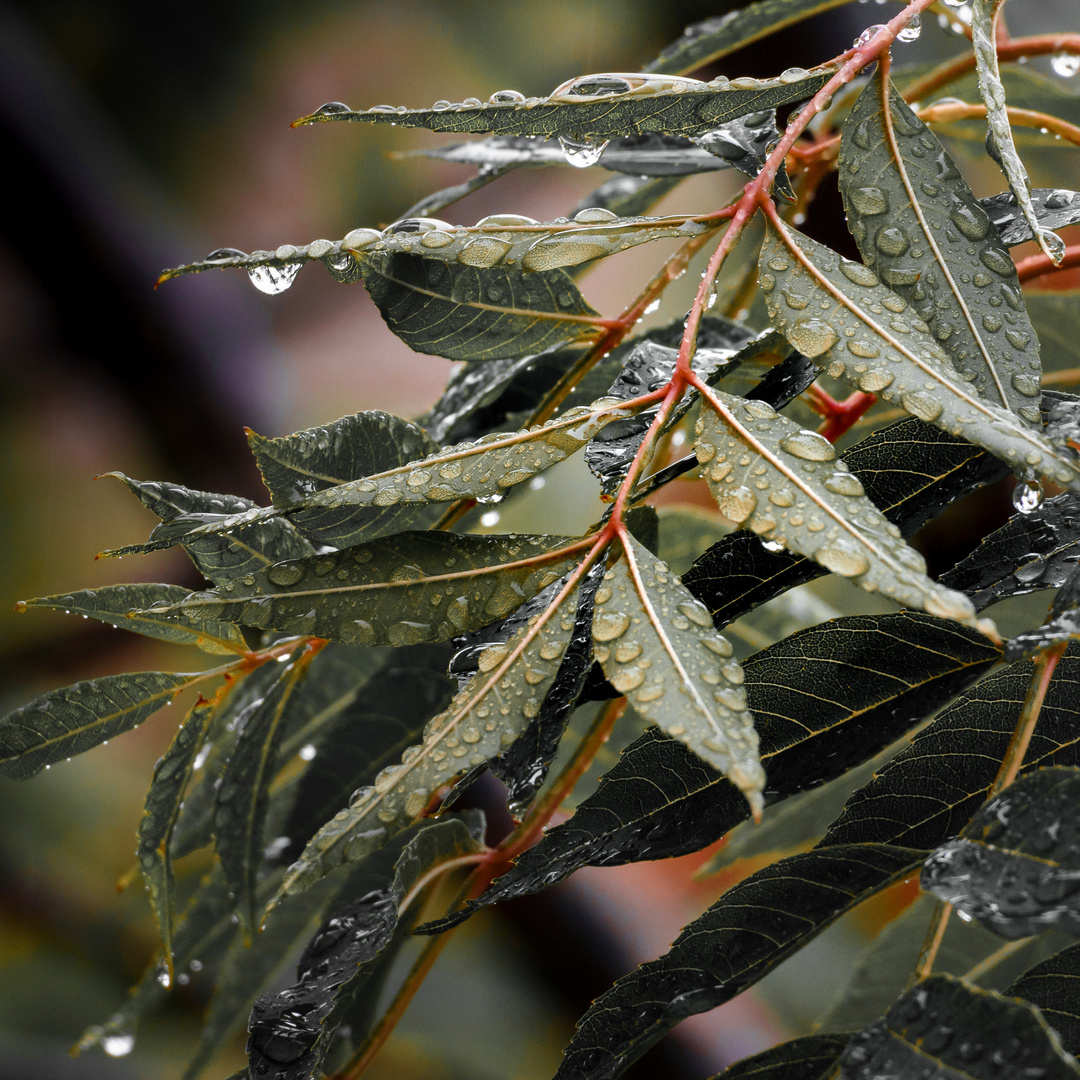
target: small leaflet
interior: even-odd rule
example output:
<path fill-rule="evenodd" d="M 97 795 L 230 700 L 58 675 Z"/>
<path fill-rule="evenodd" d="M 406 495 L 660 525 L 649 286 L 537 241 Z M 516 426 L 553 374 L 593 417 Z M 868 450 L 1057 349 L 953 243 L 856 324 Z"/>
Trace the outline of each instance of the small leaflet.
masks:
<path fill-rule="evenodd" d="M 966 919 L 974 919 L 1001 936 L 1012 939 L 1035 935 L 1053 926 L 1080 935 L 1080 768 L 1052 767 L 1025 774 L 978 810 L 958 836 L 936 849 L 924 865 L 921 882 L 923 889 L 952 904 Z"/>
<path fill-rule="evenodd" d="M 1011 1077 L 1037 1077 L 1041 1080 L 1075 1080 L 1080 1074 L 1077 1061 L 1062 1048 L 1059 1038 L 1036 1007 L 1024 1001 L 974 987 L 950 975 L 938 974 L 922 980 L 900 997 L 882 1020 L 874 1022 L 853 1037 L 840 1058 L 840 1080 L 921 1080 L 928 1077 L 943 1080 L 998 1080 L 1006 1074 Z"/>
<path fill-rule="evenodd" d="M 997 229 L 1001 242 L 1008 246 L 1014 246 L 1034 239 L 1034 234 L 1012 191 L 980 199 L 979 203 Z M 1030 192 L 1033 211 L 1044 228 L 1057 229 L 1080 222 L 1080 192 L 1067 189 L 1051 188 L 1036 188 Z"/>
<path fill-rule="evenodd" d="M 921 318 L 910 312 L 908 302 L 881 284 L 870 268 L 847 260 L 795 230 L 783 225 L 785 236 L 771 223 L 761 250 L 759 278 L 771 319 L 796 349 L 825 366 L 830 376 L 843 379 L 864 392 L 874 393 L 947 432 L 983 447 L 1015 469 L 1029 468 L 1062 486 L 1080 490 L 1080 466 L 1011 413 L 980 397 L 955 370 Z M 1031 396 L 1036 399 L 1040 392 L 1037 381 L 1032 381 Z"/>
<path fill-rule="evenodd" d="M 1015 412 L 1038 431 L 1043 426 L 1038 400 L 1041 370 L 1038 341 L 1027 314 L 1014 264 L 985 211 L 935 135 L 904 101 L 891 83 L 879 76 L 871 80 L 859 96 L 843 129 L 839 162 L 839 182 L 849 226 L 867 267 L 896 293 L 928 324 L 930 334 L 950 359 L 957 375 L 984 399 Z"/>
<path fill-rule="evenodd" d="M 418 818 L 439 788 L 466 770 L 480 766 L 507 750 L 539 713 L 574 631 L 580 587 L 576 584 L 540 613 L 535 614 L 506 644 L 495 643 L 479 657 L 479 671 L 452 700 L 448 708 L 427 723 L 421 742 L 406 749 L 399 764 L 388 766 L 376 776 L 372 785 L 355 791 L 349 806 L 328 822 L 311 838 L 297 862 L 291 866 L 271 907 L 287 895 L 304 891 L 339 865 L 365 857 Z"/>
<path fill-rule="evenodd" d="M 993 624 L 976 620 L 973 605 L 963 594 L 942 588 L 927 578 L 924 558 L 903 542 L 898 528 L 889 522 L 866 496 L 863 486 L 823 436 L 802 429 L 763 402 L 745 400 L 713 390 L 714 400 L 706 403 L 698 423 L 697 457 L 722 512 L 738 525 L 803 554 L 833 572 L 849 578 L 868 591 L 879 592 L 902 604 L 965 623 L 994 637 Z"/>
<path fill-rule="evenodd" d="M 623 558 L 606 572 L 597 593 L 592 629 L 595 655 L 612 685 L 629 699 L 641 715 L 681 741 L 730 780 L 744 793 L 756 818 L 761 817 L 765 777 L 758 753 L 758 736 L 747 703 L 743 671 L 728 640 L 716 632 L 707 609 L 689 593 L 670 569 L 630 536 L 623 540 Z"/>

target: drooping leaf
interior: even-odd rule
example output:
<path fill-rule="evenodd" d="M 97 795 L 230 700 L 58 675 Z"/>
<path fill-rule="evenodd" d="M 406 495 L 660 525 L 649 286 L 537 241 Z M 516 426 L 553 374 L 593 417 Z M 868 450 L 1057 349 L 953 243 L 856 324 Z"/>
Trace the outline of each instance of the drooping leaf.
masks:
<path fill-rule="evenodd" d="M 227 623 L 187 624 L 182 620 L 158 618 L 151 610 L 156 604 L 170 606 L 190 595 L 190 591 L 179 586 L 163 584 L 135 584 L 112 586 L 20 601 L 15 607 L 20 613 L 31 608 L 51 608 L 92 618 L 151 637 L 183 644 L 193 644 L 210 653 L 230 655 L 247 651 L 247 645 L 237 626 Z"/>
<path fill-rule="evenodd" d="M 340 1022 L 368 978 L 373 960 L 389 943 L 397 926 L 401 903 L 425 873 L 451 859 L 483 850 L 483 815 L 474 810 L 465 816 L 419 826 L 381 883 L 372 882 L 370 891 L 332 916 L 312 938 L 297 966 L 297 982 L 287 989 L 261 996 L 252 1008 L 247 1049 L 252 1076 L 273 1071 L 278 1080 L 302 1080 L 319 1074 Z"/>
<path fill-rule="evenodd" d="M 1040 368 L 1038 342 L 1025 310 L 1014 265 L 990 220 L 939 141 L 880 73 L 865 86 L 843 128 L 839 166 L 840 187 L 850 228 L 866 264 L 923 319 L 960 376 L 985 399 L 1013 411 L 1038 429 L 1043 424 L 1038 406 Z"/>
<path fill-rule="evenodd" d="M 760 755 L 768 777 L 767 804 L 832 779 L 878 753 L 928 713 L 994 665 L 1001 655 L 983 636 L 962 626 L 913 611 L 881 616 L 851 616 L 792 635 L 744 662 L 747 696 L 761 740 Z M 745 800 L 733 787 L 676 740 L 652 728 L 627 749 L 593 795 L 580 804 L 569 821 L 550 830 L 468 910 L 517 895 L 540 891 L 585 865 L 611 865 L 683 855 L 711 844 L 748 816 Z"/>
<path fill-rule="evenodd" d="M 478 360 L 522 356 L 539 352 L 560 341 L 596 335 L 595 313 L 564 269 L 530 272 L 512 267 L 483 267 L 442 262 L 413 255 L 361 251 L 356 257 L 363 271 L 365 285 L 391 331 L 415 351 L 456 360 Z"/>
<path fill-rule="evenodd" d="M 1007 643 L 1005 650 L 1005 658 L 1010 661 L 1038 653 L 1053 645 L 1080 639 L 1080 567 L 1073 567 L 1070 575 L 1052 602 L 1047 620 L 1042 626 L 1018 634 Z"/>
<path fill-rule="evenodd" d="M 0 774 L 17 778 L 28 778 L 54 763 L 88 750 L 135 727 L 172 700 L 181 691 L 206 679 L 205 674 L 179 674 L 160 672 L 139 672 L 82 681 L 44 694 L 0 719 Z"/>
<path fill-rule="evenodd" d="M 1028 937 L 1052 926 L 1080 934 L 1080 814 L 1080 768 L 1059 767 L 1040 769 L 1021 777 L 979 809 L 957 837 L 934 850 L 923 868 L 921 886 L 1005 938 Z"/>
<path fill-rule="evenodd" d="M 948 707 L 869 783 L 852 796 L 845 810 L 822 843 L 826 844 L 878 842 L 935 848 L 960 832 L 986 797 L 1007 748 L 1032 677 L 1033 665 L 1025 660 L 989 676 L 966 691 Z M 1047 766 L 1080 766 L 1080 698 L 1075 690 L 1080 676 L 1080 645 L 1072 644 L 1058 663 L 1041 709 L 1021 774 Z"/>
<path fill-rule="evenodd" d="M 1001 242 L 1009 247 L 1034 239 L 1034 235 L 1012 191 L 980 199 L 979 203 L 997 229 Z M 1080 192 L 1058 188 L 1037 188 L 1030 192 L 1032 207 L 1036 217 L 1043 226 L 1049 229 L 1059 229 L 1080 221 Z"/>
<path fill-rule="evenodd" d="M 719 77 L 711 82 L 659 75 L 586 75 L 560 87 L 548 97 L 483 104 L 475 100 L 441 109 L 401 109 L 381 105 L 366 111 L 320 111 L 294 122 L 298 125 L 320 122 L 359 121 L 446 131 L 554 137 L 561 135 L 572 144 L 592 141 L 596 146 L 583 156 L 582 164 L 593 164 L 599 156 L 600 143 L 607 139 L 656 132 L 674 136 L 692 137 L 746 115 L 810 97 L 825 85 L 837 69 L 831 64 L 808 70 L 794 67 L 773 80 Z"/>
<path fill-rule="evenodd" d="M 886 518 L 907 538 L 959 496 L 1005 475 L 1007 470 L 998 460 L 968 442 L 949 435 L 911 416 L 875 433 L 840 455 Z M 709 608 L 717 622 L 724 625 L 784 591 L 823 574 L 825 569 L 793 551 L 768 551 L 751 533 L 741 529 L 714 544 L 684 575 L 684 584 Z M 949 588 L 959 588 L 953 581 L 943 581 Z"/>
<path fill-rule="evenodd" d="M 597 595 L 592 631 L 595 655 L 616 691 L 627 695 L 640 714 L 682 742 L 726 777 L 745 795 L 756 818 L 761 815 L 765 777 L 758 755 L 758 737 L 743 685 L 744 675 L 728 640 L 716 632 L 707 609 L 674 578 L 669 568 L 630 536 L 623 539 L 623 557 L 607 571 Z"/>
<path fill-rule="evenodd" d="M 184 549 L 203 575 L 216 584 L 221 584 L 283 560 L 301 558 L 314 553 L 313 546 L 286 521 L 272 521 L 237 530 L 228 536 L 203 537 L 184 545 Z M 180 516 L 192 523 L 211 521 L 257 508 L 253 501 L 236 496 L 201 492 L 166 482 L 149 482 L 137 481 L 118 472 L 103 474 L 120 479 L 145 506 L 161 518 L 163 524 L 151 534 L 152 540 L 164 526 Z M 119 554 L 142 550 L 137 547 L 116 549 Z"/>
<path fill-rule="evenodd" d="M 771 865 L 735 886 L 700 917 L 686 926 L 664 957 L 646 963 L 601 995 L 579 1022 L 575 1036 L 567 1048 L 556 1080 L 603 1080 L 615 1076 L 684 1018 L 716 1007 L 742 992 L 858 903 L 909 875 L 920 861 L 920 850 L 882 845 L 858 845 L 804 853 Z"/>
<path fill-rule="evenodd" d="M 929 1075 L 942 1080 L 987 1080 L 1000 1076 L 1004 1064 L 1011 1075 L 1060 1080 L 1080 1076 L 1080 1066 L 1060 1045 L 1059 1039 L 1038 1010 L 1026 1002 L 976 988 L 948 975 L 932 975 L 913 986 L 898 999 L 883 1019 L 872 1024 L 853 1037 L 840 1057 L 842 1080 L 879 1080 L 884 1074 L 899 1080 L 915 1080 Z"/>
<path fill-rule="evenodd" d="M 470 536 L 439 532 L 406 532 L 328 554 L 281 563 L 215 590 L 194 594 L 172 610 L 185 617 L 232 621 L 245 625 L 319 636 L 347 643 L 365 645 L 388 644 L 398 646 L 447 639 L 503 616 L 566 571 L 574 554 L 560 554 L 569 541 L 561 537 Z"/>
<path fill-rule="evenodd" d="M 829 249 L 783 225 L 785 237 L 771 224 L 761 251 L 760 280 L 772 320 L 794 346 L 813 359 L 820 355 L 830 374 L 895 403 L 924 420 L 982 447 L 1015 468 L 1028 468 L 1068 488 L 1080 483 L 1076 462 L 1055 450 L 1043 437 L 1003 409 L 979 397 L 951 367 L 923 320 L 908 311 L 908 302 L 882 285 L 869 268 L 843 259 Z M 1032 397 L 1039 394 L 1037 382 L 1032 385 Z"/>
<path fill-rule="evenodd" d="M 820 435 L 802 429 L 765 403 L 740 399 L 716 390 L 710 394 L 698 421 L 696 455 L 722 512 L 737 524 L 804 554 L 829 570 L 849 578 L 868 591 L 881 593 L 901 603 L 962 622 L 993 635 L 993 624 L 977 622 L 971 602 L 962 594 L 942 588 L 927 578 L 924 558 L 901 541 L 899 528 L 888 521 L 866 496 L 862 483 L 837 456 L 835 448 Z"/>
<path fill-rule="evenodd" d="M 308 658 L 302 650 L 294 654 L 266 695 L 254 701 L 235 720 L 237 739 L 223 767 L 215 798 L 214 831 L 217 851 L 235 902 L 242 929 L 249 941 L 257 928 L 256 907 L 256 888 L 262 863 L 264 825 L 269 799 L 268 787 L 276 768 L 278 747 L 283 731 L 282 718 L 289 699 L 307 670 Z"/>
<path fill-rule="evenodd" d="M 1008 988 L 1007 995 L 1026 999 L 1038 1008 L 1057 1033 L 1065 1050 L 1073 1054 L 1080 1052 L 1080 961 L 1080 944 L 1067 949 L 1031 968 Z"/>
<path fill-rule="evenodd" d="M 980 95 L 986 106 L 987 148 L 1002 169 L 1023 216 L 1043 251 L 1056 265 L 1064 256 L 1065 244 L 1054 231 L 1041 225 L 1031 203 L 1031 182 L 1014 144 L 1012 129 L 1006 110 L 1006 93 L 1000 77 L 997 54 L 995 25 L 998 11 L 1004 0 L 972 0 L 971 41 L 977 66 Z"/>
<path fill-rule="evenodd" d="M 943 584 L 967 593 L 979 610 L 999 599 L 1063 585 L 1080 561 L 1080 494 L 1068 492 L 1047 500 L 1027 514 L 1016 514 L 1004 525 L 983 539 L 977 549 L 940 577 Z"/>
<path fill-rule="evenodd" d="M 137 854 L 141 873 L 150 895 L 162 940 L 162 950 L 168 975 L 173 977 L 172 933 L 174 894 L 174 878 L 169 848 L 173 829 L 179 816 L 185 789 L 194 769 L 194 762 L 203 744 L 213 716 L 215 705 L 200 698 L 179 729 L 171 745 L 156 765 L 144 805 L 144 815 L 139 824 Z"/>
<path fill-rule="evenodd" d="M 382 845 L 392 835 L 411 824 L 425 810 L 434 792 L 462 771 L 480 766 L 507 749 L 538 714 L 574 630 L 580 587 L 568 582 L 544 612 L 534 616 L 508 642 L 491 646 L 480 658 L 479 671 L 454 698 L 447 709 L 428 722 L 420 742 L 408 747 L 399 763 L 382 769 L 371 785 L 355 792 L 349 804 L 315 834 L 288 872 L 274 903 L 288 895 L 305 890 L 340 864 L 358 860 Z"/>
<path fill-rule="evenodd" d="M 848 1041 L 848 1035 L 816 1034 L 794 1039 L 735 1063 L 716 1076 L 713 1080 L 822 1080 L 838 1059 Z"/>

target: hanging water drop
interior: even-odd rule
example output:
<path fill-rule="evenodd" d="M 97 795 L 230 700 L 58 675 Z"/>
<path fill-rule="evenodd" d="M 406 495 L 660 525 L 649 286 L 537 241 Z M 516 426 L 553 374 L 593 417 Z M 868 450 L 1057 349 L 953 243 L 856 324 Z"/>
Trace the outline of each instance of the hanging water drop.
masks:
<path fill-rule="evenodd" d="M 916 12 L 912 17 L 906 27 L 900 30 L 897 35 L 897 40 L 904 42 L 910 42 L 915 40 L 920 36 L 921 30 L 921 20 L 920 15 Z"/>
<path fill-rule="evenodd" d="M 1052 56 L 1050 62 L 1054 73 L 1064 78 L 1070 78 L 1076 75 L 1080 69 L 1080 56 L 1066 53 L 1060 53 Z"/>
<path fill-rule="evenodd" d="M 577 168 L 584 168 L 597 164 L 609 140 L 598 143 L 591 142 L 587 140 L 579 140 L 563 135 L 559 135 L 559 141 L 564 157 L 568 164 Z"/>
<path fill-rule="evenodd" d="M 284 292 L 291 286 L 299 271 L 300 263 L 292 263 L 279 267 L 264 266 L 252 267 L 248 272 L 249 278 L 254 286 L 260 291 L 269 295 L 276 295 Z"/>
<path fill-rule="evenodd" d="M 1022 514 L 1031 514 L 1041 505 L 1044 499 L 1044 493 L 1042 483 L 1030 473 L 1026 473 L 1017 483 L 1013 492 L 1012 499 L 1015 509 Z"/>

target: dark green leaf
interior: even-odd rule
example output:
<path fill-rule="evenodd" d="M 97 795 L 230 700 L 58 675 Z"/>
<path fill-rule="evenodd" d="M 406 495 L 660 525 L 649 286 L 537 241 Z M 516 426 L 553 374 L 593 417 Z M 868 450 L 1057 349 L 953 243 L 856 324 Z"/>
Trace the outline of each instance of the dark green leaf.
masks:
<path fill-rule="evenodd" d="M 1080 1052 L 1080 944 L 1067 949 L 1033 967 L 1009 987 L 1006 994 L 1027 999 L 1038 1008 L 1060 1037 L 1064 1050 L 1074 1054 Z"/>
<path fill-rule="evenodd" d="M 848 1035 L 816 1034 L 795 1039 L 737 1062 L 716 1076 L 712 1080 L 822 1080 L 838 1059 L 849 1039 Z"/>
<path fill-rule="evenodd" d="M 1055 644 L 1080 639 L 1080 567 L 1073 567 L 1070 575 L 1052 602 L 1046 622 L 1041 626 L 1017 635 L 1008 642 L 1005 648 L 1005 658 L 1010 661 L 1040 652 Z"/>
<path fill-rule="evenodd" d="M 847 844 L 859 842 L 899 843 L 931 849 L 958 834 L 986 797 L 1008 745 L 1031 680 L 1033 665 L 1025 660 L 987 677 L 942 711 L 927 729 L 915 736 L 911 746 L 882 769 L 874 780 L 852 796 L 845 810 L 826 837 L 825 844 Z M 1052 765 L 1080 766 L 1080 644 L 1071 644 L 1054 671 L 1025 760 L 1023 772 Z"/>
<path fill-rule="evenodd" d="M 949 975 L 934 975 L 919 982 L 898 999 L 883 1020 L 877 1021 L 853 1037 L 841 1056 L 841 1075 L 847 1080 L 878 1080 L 885 1075 L 896 1080 L 921 1080 L 929 1075 L 942 1080 L 996 1080 L 1006 1066 L 1011 1077 L 1030 1076 L 1058 1080 L 1080 1076 L 1080 1065 L 1062 1050 L 1059 1040 L 1039 1011 L 1028 1003 L 972 987 Z"/>
<path fill-rule="evenodd" d="M 958 374 L 988 400 L 1014 411 L 1038 429 L 1043 424 L 1038 406 L 1040 368 L 1038 342 L 1026 313 L 1015 268 L 991 221 L 937 138 L 903 100 L 889 81 L 878 76 L 867 84 L 844 125 L 839 164 L 840 187 L 850 228 L 866 264 L 929 325 L 931 334 L 949 356 Z"/>
<path fill-rule="evenodd" d="M 135 727 L 172 700 L 180 691 L 203 680 L 205 675 L 143 672 L 112 676 L 81 682 L 47 693 L 10 713 L 0 721 L 0 774 L 22 779 L 32 776 L 52 764 L 88 750 Z"/>
<path fill-rule="evenodd" d="M 313 114 L 295 123 L 353 121 L 395 124 L 404 127 L 422 127 L 428 130 L 554 137 L 562 135 L 574 143 L 593 141 L 596 145 L 582 155 L 582 164 L 592 164 L 599 158 L 600 142 L 614 138 L 654 132 L 691 138 L 729 121 L 812 96 L 835 74 L 836 66 L 826 65 L 812 70 L 790 69 L 778 78 L 765 80 L 720 77 L 709 83 L 676 77 L 636 75 L 634 87 L 619 76 L 585 76 L 561 87 L 547 99 L 533 98 L 517 103 L 462 104 L 439 110 L 429 109 L 409 110 L 380 106 L 364 112 L 340 111 Z"/>
<path fill-rule="evenodd" d="M 161 934 L 163 954 L 169 977 L 173 977 L 172 934 L 174 891 L 174 879 L 169 848 L 173 829 L 179 817 L 185 790 L 194 769 L 194 762 L 201 749 L 214 716 L 215 704 L 200 698 L 178 731 L 171 745 L 156 765 L 144 806 L 144 815 L 139 824 L 137 854 L 141 873 L 148 889 Z"/>
<path fill-rule="evenodd" d="M 1012 192 L 1005 193 L 980 199 L 979 203 L 997 229 L 1002 243 L 1009 247 L 1034 239 L 1034 234 L 1020 209 Z M 1080 222 L 1080 192 L 1055 188 L 1036 188 L 1030 192 L 1033 209 L 1038 220 L 1047 228 L 1056 229 Z"/>
<path fill-rule="evenodd" d="M 953 623 L 910 611 L 891 615 L 850 617 L 797 633 L 744 662 L 747 695 L 761 739 L 760 754 L 768 776 L 767 804 L 827 781 L 875 755 L 940 704 L 994 665 L 1001 655 L 980 634 Z M 584 865 L 610 865 L 682 855 L 708 846 L 748 816 L 745 801 L 734 788 L 677 741 L 651 729 L 633 744 L 569 821 L 547 832 L 482 898 L 482 904 L 542 890 Z"/>
<path fill-rule="evenodd" d="M 237 626 L 226 622 L 189 624 L 182 620 L 159 618 L 149 610 L 158 604 L 171 606 L 182 601 L 191 591 L 178 586 L 163 584 L 120 585 L 32 599 L 18 604 L 16 610 L 24 611 L 30 608 L 51 608 L 90 617 L 143 635 L 177 643 L 197 645 L 206 652 L 218 654 L 234 654 L 248 651 L 245 641 Z"/>
<path fill-rule="evenodd" d="M 857 904 L 912 873 L 924 854 L 920 850 L 882 845 L 856 845 L 800 854 L 767 867 L 730 889 L 720 900 L 682 931 L 668 953 L 622 978 L 596 1000 L 580 1022 L 566 1053 L 556 1080 L 603 1080 L 619 1073 L 684 1018 L 719 1006 L 750 986 Z"/>
<path fill-rule="evenodd" d="M 230 536 L 202 536 L 183 547 L 203 575 L 216 584 L 229 581 L 282 560 L 301 558 L 314 552 L 310 543 L 286 521 L 274 520 L 234 531 Z M 202 492 L 165 482 L 140 482 L 117 472 L 104 474 L 118 478 L 134 493 L 141 503 L 157 515 L 165 525 L 177 518 L 199 523 L 256 509 L 254 501 L 235 496 Z M 144 550 L 137 545 L 132 548 L 117 549 L 119 554 Z M 161 525 L 150 537 L 158 536 Z"/>
<path fill-rule="evenodd" d="M 574 555 L 556 555 L 569 541 L 560 537 L 476 536 L 436 532 L 408 532 L 328 554 L 278 564 L 216 590 L 196 594 L 172 610 L 185 617 L 228 621 L 295 634 L 308 634 L 359 645 L 389 644 L 397 646 L 447 639 L 503 616 L 566 571 Z"/>
<path fill-rule="evenodd" d="M 958 837 L 935 849 L 923 868 L 921 886 L 1005 938 L 1027 937 L 1056 926 L 1075 934 L 1080 933 L 1080 908 L 1076 894 L 1080 887 L 1080 768 L 1057 767 L 1040 769 L 1021 777 L 978 810 Z"/>
<path fill-rule="evenodd" d="M 1080 561 L 1080 494 L 1069 492 L 1047 500 L 1028 514 L 1016 514 L 1003 526 L 983 539 L 975 550 L 941 577 L 942 584 L 967 592 L 979 610 L 1005 597 L 1062 586 Z"/>

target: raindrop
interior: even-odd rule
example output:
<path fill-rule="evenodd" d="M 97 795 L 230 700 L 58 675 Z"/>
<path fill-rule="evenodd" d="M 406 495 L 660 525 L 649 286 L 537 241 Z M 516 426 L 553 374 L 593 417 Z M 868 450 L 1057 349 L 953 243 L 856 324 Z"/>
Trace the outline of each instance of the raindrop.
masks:
<path fill-rule="evenodd" d="M 807 431 L 801 431 L 781 438 L 779 445 L 781 449 L 795 456 L 808 461 L 826 461 L 833 460 L 836 456 L 835 447 L 822 436 L 816 433 Z"/>
<path fill-rule="evenodd" d="M 625 79 L 617 75 L 601 74 L 582 76 L 574 81 L 567 87 L 559 87 L 553 94 L 565 93 L 576 96 L 604 96 L 624 93 L 632 89 L 631 84 Z"/>
<path fill-rule="evenodd" d="M 312 761 L 316 755 L 317 751 L 315 746 L 311 744 L 306 744 L 298 752 L 301 759 L 305 761 Z"/>
<path fill-rule="evenodd" d="M 1064 78 L 1070 78 L 1076 75 L 1080 70 L 1080 56 L 1064 53 L 1052 55 L 1050 63 L 1054 73 Z"/>
<path fill-rule="evenodd" d="M 593 624 L 593 636 L 595 640 L 602 642 L 611 641 L 625 633 L 630 624 L 630 619 L 625 613 L 617 611 L 613 612 L 601 611 L 595 616 Z"/>
<path fill-rule="evenodd" d="M 827 351 L 839 340 L 838 334 L 828 323 L 816 318 L 798 320 L 786 333 L 791 344 L 808 358 L 812 359 Z"/>
<path fill-rule="evenodd" d="M 134 1036 L 127 1034 L 106 1035 L 101 1042 L 102 1048 L 108 1056 L 119 1057 L 125 1056 L 132 1051 L 135 1041 Z"/>
<path fill-rule="evenodd" d="M 269 295 L 276 295 L 284 292 L 291 286 L 299 271 L 300 263 L 292 263 L 281 267 L 261 266 L 248 269 L 248 276 L 254 286 L 260 291 Z"/>
<path fill-rule="evenodd" d="M 897 40 L 904 42 L 910 42 L 916 40 L 920 36 L 921 30 L 921 20 L 920 16 L 917 12 L 911 18 L 906 27 L 900 30 L 897 35 Z"/>
<path fill-rule="evenodd" d="M 222 262 L 238 258 L 246 258 L 247 254 L 239 249 L 231 248 L 220 248 L 215 250 L 205 257 L 205 262 Z"/>
<path fill-rule="evenodd" d="M 778 541 L 772 541 L 762 540 L 761 543 L 763 548 L 767 551 L 774 553 L 778 553 L 785 550 L 785 545 Z"/>
<path fill-rule="evenodd" d="M 352 111 L 348 105 L 338 101 L 333 101 L 324 104 L 317 109 L 313 115 L 318 116 L 326 116 L 347 113 Z"/>
<path fill-rule="evenodd" d="M 1042 503 L 1044 499 L 1044 493 L 1042 483 L 1031 474 L 1026 474 L 1017 484 L 1013 492 L 1012 499 L 1015 509 L 1020 513 L 1026 515 L 1035 511 Z"/>
<path fill-rule="evenodd" d="M 525 95 L 518 91 L 510 89 L 498 91 L 491 95 L 488 100 L 490 104 L 512 104 L 526 101 Z"/>
<path fill-rule="evenodd" d="M 879 31 L 886 29 L 885 24 L 873 24 L 865 29 L 853 42 L 853 48 L 859 48 L 870 42 Z"/>
<path fill-rule="evenodd" d="M 490 510 L 481 515 L 480 522 L 483 527 L 492 528 L 498 524 L 501 516 L 499 510 Z"/>
<path fill-rule="evenodd" d="M 596 164 L 608 144 L 608 140 L 598 143 L 591 142 L 587 140 L 577 140 L 565 135 L 559 135 L 559 142 L 567 163 L 578 168 L 585 168 Z"/>

